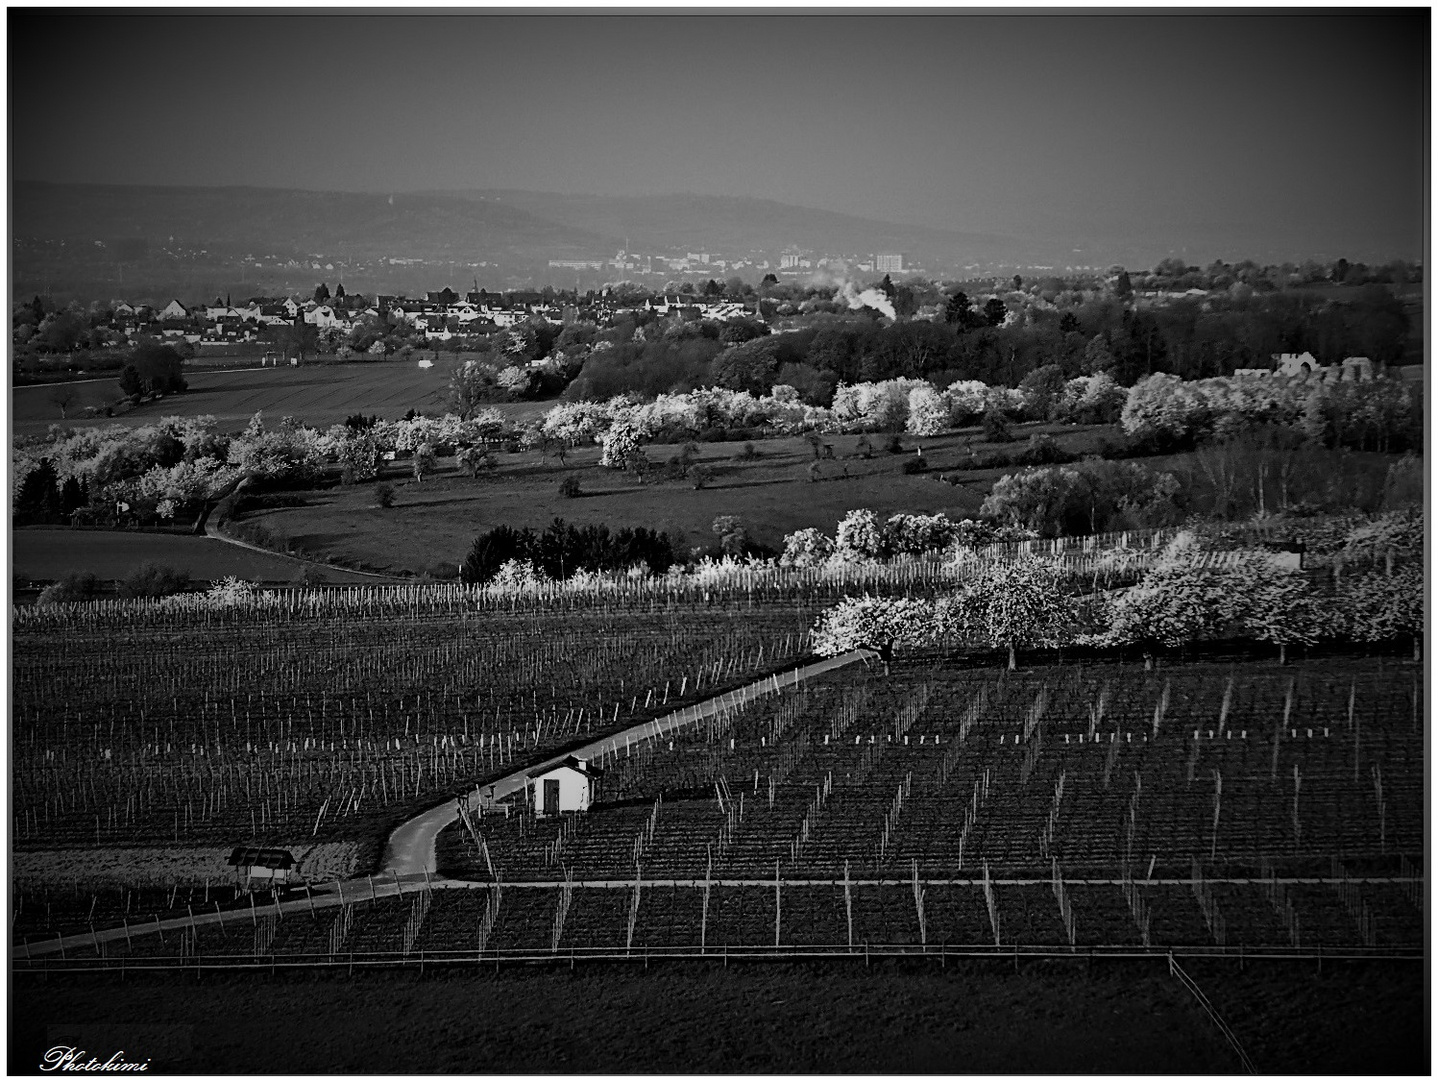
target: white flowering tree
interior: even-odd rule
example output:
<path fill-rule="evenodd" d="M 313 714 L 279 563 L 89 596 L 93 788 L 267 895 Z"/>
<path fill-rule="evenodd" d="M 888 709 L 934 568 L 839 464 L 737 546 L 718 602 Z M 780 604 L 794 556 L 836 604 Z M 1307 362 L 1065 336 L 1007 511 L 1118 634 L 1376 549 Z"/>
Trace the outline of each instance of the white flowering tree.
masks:
<path fill-rule="evenodd" d="M 1360 575 L 1349 575 L 1341 579 L 1335 605 L 1341 614 L 1344 636 L 1356 642 L 1377 643 L 1412 636 L 1415 661 L 1419 659 L 1424 622 L 1424 582 L 1422 564 L 1411 563 L 1390 574 L 1379 571 Z"/>
<path fill-rule="evenodd" d="M 837 524 L 836 552 L 847 556 L 877 560 L 885 557 L 884 531 L 877 514 L 873 510 L 859 509 L 848 512 Z"/>
<path fill-rule="evenodd" d="M 945 550 L 959 535 L 958 523 L 950 520 L 944 513 L 925 515 L 896 513 L 885 522 L 883 548 L 892 553 L 914 555 Z"/>
<path fill-rule="evenodd" d="M 785 536 L 785 548 L 780 558 L 780 566 L 804 568 L 823 565 L 835 551 L 835 541 L 817 528 L 807 528 Z"/>
<path fill-rule="evenodd" d="M 627 420 L 616 420 L 602 437 L 603 450 L 600 461 L 600 465 L 613 469 L 626 469 L 640 452 L 640 434 L 633 424 Z"/>
<path fill-rule="evenodd" d="M 961 592 L 942 601 L 937 610 L 936 622 L 944 632 L 970 634 L 987 642 L 993 648 L 1007 648 L 1010 671 L 1017 668 L 1017 650 L 1027 646 L 1055 646 L 1067 641 L 1079 614 L 1077 599 L 1068 590 L 1059 563 L 1044 557 L 983 564 Z"/>
<path fill-rule="evenodd" d="M 818 655 L 827 657 L 858 649 L 868 649 L 877 653 L 887 676 L 896 649 L 902 647 L 919 647 L 934 640 L 934 607 L 932 603 L 914 599 L 866 597 L 848 598 L 820 615 L 813 632 L 813 648 Z"/>
<path fill-rule="evenodd" d="M 572 447 L 596 441 L 599 434 L 609 423 L 610 418 L 606 406 L 593 402 L 582 401 L 555 405 L 546 413 L 541 430 L 545 435 Z"/>
<path fill-rule="evenodd" d="M 495 377 L 495 381 L 497 385 L 512 395 L 518 396 L 528 392 L 532 386 L 531 371 L 525 367 L 511 365 L 501 369 Z"/>
<path fill-rule="evenodd" d="M 369 431 L 357 431 L 342 425 L 334 425 L 327 434 L 325 440 L 330 452 L 334 454 L 340 467 L 342 483 L 350 484 L 375 478 L 378 474 L 380 454 L 375 438 Z"/>
<path fill-rule="evenodd" d="M 1130 391 L 1121 415 L 1121 423 L 1125 434 L 1136 437 L 1157 437 L 1180 440 L 1196 434 L 1206 419 L 1208 411 L 1200 393 L 1194 386 L 1168 373 L 1154 373 L 1138 381 Z"/>
<path fill-rule="evenodd" d="M 1333 633 L 1341 624 L 1331 603 L 1318 596 L 1305 575 L 1299 570 L 1276 565 L 1270 560 L 1255 556 L 1230 572 L 1229 587 L 1236 603 L 1241 603 L 1244 629 L 1255 639 L 1278 645 L 1280 664 L 1286 664 L 1288 645 L 1312 645 Z"/>
<path fill-rule="evenodd" d="M 286 417 L 275 429 L 265 427 L 261 415 L 257 412 L 243 434 L 234 438 L 229 446 L 228 463 L 243 473 L 269 479 L 309 478 L 318 475 L 324 464 L 325 454 L 320 434 L 312 429 L 298 426 Z"/>
<path fill-rule="evenodd" d="M 1118 421 L 1128 398 L 1128 390 L 1118 385 L 1109 372 L 1101 371 L 1096 374 L 1076 377 L 1065 384 L 1057 405 L 1057 415 L 1060 420 L 1073 423 L 1112 423 Z"/>
<path fill-rule="evenodd" d="M 948 426 L 949 406 L 941 393 L 927 382 L 910 390 L 908 401 L 908 418 L 904 429 L 909 433 L 918 436 L 931 436 L 939 434 Z"/>
<path fill-rule="evenodd" d="M 1137 645 L 1142 649 L 1146 668 L 1151 668 L 1155 649 L 1180 647 L 1213 635 L 1232 619 L 1234 609 L 1230 575 L 1221 569 L 1209 568 L 1191 558 L 1181 558 L 1153 567 L 1137 585 L 1120 593 L 1104 605 L 1103 614 L 1107 626 L 1102 632 L 1089 636 L 1085 642 L 1100 645 Z"/>

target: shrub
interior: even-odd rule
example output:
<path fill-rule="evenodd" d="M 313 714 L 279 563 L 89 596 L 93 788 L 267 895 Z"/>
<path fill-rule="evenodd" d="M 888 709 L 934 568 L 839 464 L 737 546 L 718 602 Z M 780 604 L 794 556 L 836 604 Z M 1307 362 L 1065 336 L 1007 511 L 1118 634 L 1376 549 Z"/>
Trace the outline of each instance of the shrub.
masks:
<path fill-rule="evenodd" d="M 559 495 L 563 498 L 571 499 L 580 497 L 582 493 L 580 481 L 578 477 L 573 475 L 568 475 L 561 482 L 559 486 Z"/>
<path fill-rule="evenodd" d="M 1178 492 L 1178 483 L 1171 474 L 1154 472 L 1133 463 L 1090 459 L 1078 464 L 1029 468 L 1022 472 L 1000 477 L 981 507 L 981 514 L 1033 529 L 1045 536 L 1083 535 L 1117 527 L 1129 527 L 1144 523 L 1159 525 L 1176 512 L 1171 498 Z"/>
<path fill-rule="evenodd" d="M 990 406 L 983 415 L 982 426 L 984 440 L 988 442 L 1003 443 L 1012 441 L 1008 420 L 1001 410 Z"/>
<path fill-rule="evenodd" d="M 712 522 L 712 531 L 719 536 L 721 549 L 727 556 L 738 557 L 744 554 L 749 548 L 748 533 L 739 515 L 718 515 Z"/>
<path fill-rule="evenodd" d="M 378 506 L 382 508 L 388 508 L 392 506 L 394 501 L 394 486 L 386 481 L 375 486 L 375 497 Z"/>
<path fill-rule="evenodd" d="M 81 601 L 97 595 L 102 587 L 100 580 L 95 574 L 87 572 L 71 572 L 42 590 L 36 602 L 41 605 L 56 603 Z"/>
<path fill-rule="evenodd" d="M 702 465 L 695 465 L 689 469 L 689 478 L 695 490 L 702 489 L 713 480 L 714 472 L 710 467 Z"/>
<path fill-rule="evenodd" d="M 755 447 L 753 442 L 745 442 L 739 453 L 735 456 L 740 461 L 752 461 L 757 459 L 761 456 Z"/>
<path fill-rule="evenodd" d="M 188 572 L 174 567 L 153 563 L 144 563 L 118 584 L 118 594 L 125 598 L 157 598 L 185 591 L 191 585 Z"/>
<path fill-rule="evenodd" d="M 901 436 L 897 433 L 892 433 L 886 444 L 886 449 L 889 454 L 898 454 L 904 452 L 904 448 Z"/>
<path fill-rule="evenodd" d="M 651 573 L 663 574 L 675 561 L 670 537 L 646 528 L 623 528 L 613 533 L 604 525 L 574 526 L 557 518 L 543 533 L 501 525 L 476 538 L 461 570 L 461 578 L 467 584 L 486 584 L 508 563 L 532 563 L 545 577 L 555 580 L 566 580 L 578 572 L 621 571 L 642 563 Z"/>
<path fill-rule="evenodd" d="M 481 471 L 493 472 L 496 467 L 496 462 L 486 447 L 475 446 L 463 449 L 456 456 L 457 463 L 470 477 L 477 477 Z"/>
<path fill-rule="evenodd" d="M 922 457 L 916 456 L 911 458 L 907 458 L 901 467 L 901 471 L 907 475 L 912 475 L 926 472 L 928 467 L 925 461 Z"/>
<path fill-rule="evenodd" d="M 1074 456 L 1061 448 L 1049 434 L 1034 434 L 1019 456 L 1020 463 L 1037 466 L 1066 463 L 1073 460 Z"/>

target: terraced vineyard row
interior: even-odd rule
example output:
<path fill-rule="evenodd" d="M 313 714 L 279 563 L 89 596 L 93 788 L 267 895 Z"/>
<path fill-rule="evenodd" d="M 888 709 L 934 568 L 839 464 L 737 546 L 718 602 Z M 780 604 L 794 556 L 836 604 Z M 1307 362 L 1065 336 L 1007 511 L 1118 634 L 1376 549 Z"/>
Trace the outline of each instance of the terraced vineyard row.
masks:
<path fill-rule="evenodd" d="M 641 720 L 773 668 L 804 651 L 813 609 L 782 606 L 762 611 L 715 605 L 670 610 L 560 617 L 492 611 L 381 620 L 347 615 L 273 621 L 263 614 L 185 630 L 169 616 L 88 630 L 16 631 L 13 654 L 13 750 L 14 842 L 21 850 L 114 843 L 271 844 L 378 838 L 386 827 L 445 792 L 454 791 L 583 735 Z"/>
<path fill-rule="evenodd" d="M 472 959 L 517 954 L 683 952 L 806 947 L 847 950 L 900 945 L 980 949 L 1178 949 L 1306 952 L 1422 948 L 1421 882 L 1282 885 L 1211 883 L 1195 888 L 1188 883 L 1030 883 L 979 880 L 960 884 L 864 883 L 710 885 L 659 883 L 625 887 L 501 885 L 478 889 L 438 889 L 279 914 L 263 900 L 251 908 L 230 909 L 223 923 L 181 923 L 162 933 L 130 918 L 132 932 L 94 943 L 73 941 L 64 958 L 104 956 L 265 958 L 272 955 L 339 961 L 351 956 L 398 958 L 423 953 Z M 56 935 L 17 925 L 15 944 L 42 943 Z"/>
<path fill-rule="evenodd" d="M 853 667 L 685 733 L 632 745 L 605 760 L 598 801 L 590 813 L 546 820 L 522 812 L 484 817 L 473 835 L 454 827 L 441 836 L 441 868 L 451 874 L 504 880 L 809 881 L 1004 879 L 1039 883 L 996 887 L 1043 899 L 1006 925 L 1102 942 L 1141 939 L 1287 944 L 1326 941 L 1421 942 L 1421 918 L 1404 896 L 1423 872 L 1422 688 L 1411 665 L 1342 660 L 1296 664 L 1192 665 L 1156 672 L 1110 664 L 1019 672 L 909 664 L 888 678 Z M 911 919 L 921 908 L 932 927 L 959 925 L 944 911 L 967 886 L 941 886 L 928 901 L 907 898 Z M 1389 878 L 1389 884 L 1346 888 L 1351 877 Z M 1183 886 L 1148 887 L 1149 880 L 1182 880 Z M 1283 884 L 1286 878 L 1330 884 Z"/>

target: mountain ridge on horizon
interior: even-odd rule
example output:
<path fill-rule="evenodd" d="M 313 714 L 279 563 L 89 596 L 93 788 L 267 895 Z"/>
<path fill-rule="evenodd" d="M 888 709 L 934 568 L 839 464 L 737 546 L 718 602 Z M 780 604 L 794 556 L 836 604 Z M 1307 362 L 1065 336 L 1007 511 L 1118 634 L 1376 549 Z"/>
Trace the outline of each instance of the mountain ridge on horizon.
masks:
<path fill-rule="evenodd" d="M 1204 228 L 1205 244 L 1184 244 L 1184 225 L 1158 240 L 1141 221 L 1109 233 L 1053 229 L 1047 240 L 993 232 L 968 232 L 909 225 L 756 197 L 698 194 L 578 195 L 503 187 L 374 193 L 242 185 L 144 184 L 17 180 L 11 183 L 13 286 L 26 291 L 72 288 L 87 292 L 176 281 L 208 289 L 210 282 L 273 280 L 277 288 L 316 274 L 338 273 L 384 292 L 417 287 L 447 275 L 461 280 L 481 276 L 501 287 L 521 287 L 524 281 L 574 284 L 579 273 L 624 275 L 619 269 L 581 271 L 551 267 L 549 262 L 606 262 L 623 250 L 673 258 L 708 252 L 732 264 L 712 271 L 718 278 L 734 274 L 733 260 L 750 261 L 740 274 L 753 279 L 788 247 L 863 263 L 874 253 L 903 253 L 906 265 L 934 277 L 1065 271 L 1071 266 L 1144 268 L 1174 254 L 1202 264 L 1216 257 L 1277 263 L 1309 257 L 1381 260 L 1360 249 L 1300 252 L 1232 223 Z"/>
<path fill-rule="evenodd" d="M 823 254 L 854 254 L 887 251 L 944 259 L 997 257 L 1012 238 L 991 234 L 916 226 L 767 199 L 678 192 L 655 195 L 584 195 L 497 188 L 370 192 L 236 185 L 141 185 L 18 179 L 14 184 L 14 234 L 45 239 L 99 238 L 136 232 L 183 236 L 187 239 L 260 244 L 299 238 L 314 246 L 372 253 L 375 246 L 412 245 L 414 257 L 426 258 L 436 246 L 452 248 L 456 242 L 492 244 L 524 256 L 573 257 L 579 247 L 596 256 L 627 244 L 661 253 L 709 249 L 732 255 L 797 246 Z M 344 206 L 347 219 L 315 221 L 317 199 Z M 445 243 L 437 244 L 416 211 L 444 218 Z M 288 201 L 304 219 L 277 223 L 272 217 Z M 407 235 L 394 235 L 390 218 L 407 212 Z M 241 223 L 251 230 L 248 236 L 235 232 Z M 381 208 L 399 207 L 395 216 Z"/>

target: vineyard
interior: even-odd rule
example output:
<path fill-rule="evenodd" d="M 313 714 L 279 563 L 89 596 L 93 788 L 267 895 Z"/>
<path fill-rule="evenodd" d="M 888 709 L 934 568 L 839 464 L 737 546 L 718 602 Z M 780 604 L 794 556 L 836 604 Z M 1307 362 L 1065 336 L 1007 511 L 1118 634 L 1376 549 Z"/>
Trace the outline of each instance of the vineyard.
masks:
<path fill-rule="evenodd" d="M 16 626 L 13 638 L 13 842 L 17 851 L 130 846 L 310 845 L 353 840 L 374 858 L 387 828 L 422 809 L 593 733 L 626 726 L 774 669 L 803 652 L 814 609 L 797 603 L 754 610 L 734 604 L 653 607 L 602 605 L 547 616 L 518 606 L 459 604 L 373 612 L 356 605 L 315 610 L 196 612 L 138 606 L 125 617 L 74 614 L 50 625 Z"/>
<path fill-rule="evenodd" d="M 805 950 L 817 954 L 940 949 L 986 953 L 1092 950 L 1409 955 L 1423 942 L 1423 706 L 1416 668 L 1390 659 L 1329 658 L 1282 667 L 1269 663 L 1194 663 L 1156 671 L 1106 662 L 1015 671 L 932 661 L 900 663 L 889 678 L 859 665 L 710 716 L 694 727 L 635 740 L 603 758 L 596 803 L 589 813 L 539 819 L 522 806 L 467 817 L 440 835 L 442 883 L 359 882 L 283 910 L 216 883 L 164 889 L 31 889 L 16 906 L 16 942 L 169 918 L 171 931 L 102 941 L 80 951 L 147 958 L 226 957 L 238 962 L 379 962 L 516 957 L 683 955 Z"/>
<path fill-rule="evenodd" d="M 559 908 L 554 896 L 504 888 L 506 882 L 551 880 L 576 898 L 565 919 L 581 921 L 588 891 L 563 882 L 631 882 L 636 914 L 614 933 L 626 947 L 653 934 L 729 944 L 946 942 L 990 945 L 1384 947 L 1422 944 L 1423 752 L 1421 681 L 1410 665 L 1353 660 L 1295 665 L 1189 665 L 1155 673 L 1108 663 L 1017 672 L 909 664 L 891 678 L 852 668 L 669 738 L 653 739 L 603 759 L 599 800 L 590 813 L 552 821 L 521 814 L 484 817 L 441 836 L 441 869 L 497 884 L 511 919 L 516 904 L 546 904 L 551 925 Z"/>

